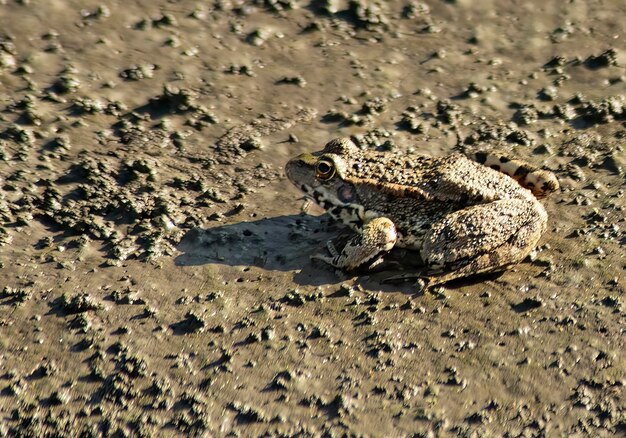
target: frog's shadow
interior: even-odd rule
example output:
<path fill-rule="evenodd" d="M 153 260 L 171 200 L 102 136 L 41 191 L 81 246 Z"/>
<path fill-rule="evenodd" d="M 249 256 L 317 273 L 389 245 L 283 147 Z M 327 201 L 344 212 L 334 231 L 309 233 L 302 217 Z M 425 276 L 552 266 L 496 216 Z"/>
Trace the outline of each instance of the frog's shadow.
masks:
<path fill-rule="evenodd" d="M 328 216 L 312 216 L 303 214 L 280 216 L 217 226 L 209 228 L 193 228 L 183 237 L 177 248 L 182 253 L 174 259 L 177 266 L 195 266 L 209 264 L 220 264 L 232 266 L 255 266 L 268 271 L 295 271 L 293 281 L 300 285 L 318 285 L 339 283 L 354 276 L 347 274 L 343 274 L 320 262 L 312 262 L 309 256 L 323 251 L 326 241 L 336 238 L 343 228 L 329 221 Z M 383 284 L 386 279 L 398 273 L 419 272 L 419 263 L 406 262 L 415 258 L 414 252 L 395 248 L 385 257 L 392 265 L 402 260 L 404 267 L 400 270 L 387 270 L 359 275 L 359 283 L 376 287 L 382 290 L 414 290 L 411 285 Z M 480 276 L 456 281 L 446 284 L 447 288 L 455 288 L 481 281 Z"/>
<path fill-rule="evenodd" d="M 174 259 L 177 266 L 193 266 L 209 264 L 222 264 L 232 266 L 255 266 L 270 271 L 297 271 L 293 280 L 298 284 L 312 284 L 317 285 L 338 282 L 337 277 L 331 269 L 312 265 L 310 256 L 321 249 L 326 241 L 332 238 L 336 231 L 332 231 L 334 227 L 328 227 L 328 218 L 305 215 L 288 215 L 216 226 L 209 228 L 193 228 L 183 237 L 177 248 L 182 253 Z"/>

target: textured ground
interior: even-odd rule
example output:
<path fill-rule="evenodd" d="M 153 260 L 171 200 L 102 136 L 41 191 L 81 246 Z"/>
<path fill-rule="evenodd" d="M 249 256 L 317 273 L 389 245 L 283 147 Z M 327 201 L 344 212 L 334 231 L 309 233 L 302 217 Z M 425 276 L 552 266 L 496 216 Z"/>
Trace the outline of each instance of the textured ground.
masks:
<path fill-rule="evenodd" d="M 0 415 L 0 435 L 48 436 L 259 435 L 513 436 L 626 435 L 625 283 L 626 71 L 625 3 L 612 1 L 528 2 L 515 6 L 493 1 L 340 1 L 324 0 L 120 1 L 0 0 Z M 309 257 L 341 230 L 325 218 L 301 213 L 301 194 L 285 180 L 282 168 L 287 159 L 306 150 L 316 150 L 337 135 L 357 135 L 362 147 L 407 149 L 434 154 L 494 146 L 556 172 L 564 189 L 545 201 L 551 223 L 536 257 L 503 274 L 416 295 L 411 284 L 381 285 L 385 273 L 351 278 L 310 262 Z"/>

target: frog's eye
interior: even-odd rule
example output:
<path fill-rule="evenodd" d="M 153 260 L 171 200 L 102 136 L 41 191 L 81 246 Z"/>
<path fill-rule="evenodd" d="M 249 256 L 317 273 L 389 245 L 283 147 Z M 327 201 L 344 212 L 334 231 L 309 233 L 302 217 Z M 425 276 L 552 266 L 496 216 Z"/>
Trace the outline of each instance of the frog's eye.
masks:
<path fill-rule="evenodd" d="M 331 178 L 334 174 L 335 170 L 334 165 L 332 162 L 325 160 L 320 160 L 316 166 L 316 178 L 323 180 L 327 180 Z"/>

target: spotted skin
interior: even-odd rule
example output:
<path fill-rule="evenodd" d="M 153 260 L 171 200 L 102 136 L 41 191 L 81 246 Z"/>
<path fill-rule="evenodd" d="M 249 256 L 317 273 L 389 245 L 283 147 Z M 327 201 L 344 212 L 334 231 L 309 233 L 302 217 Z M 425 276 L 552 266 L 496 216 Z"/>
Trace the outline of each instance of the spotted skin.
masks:
<path fill-rule="evenodd" d="M 502 270 L 524 259 L 536 245 L 546 228 L 548 214 L 537 198 L 558 190 L 558 182 L 552 173 L 502 155 L 479 152 L 471 159 L 461 154 L 453 154 L 443 157 L 420 156 L 359 150 L 350 139 L 343 138 L 330 141 L 323 150 L 310 154 L 303 154 L 289 161 L 286 166 L 286 174 L 290 180 L 338 221 L 353 229 L 357 233 L 340 251 L 330 250 L 331 255 L 315 257 L 339 268 L 349 270 L 372 264 L 393 247 L 417 250 L 426 268 L 424 276 L 431 285 L 474 274 Z"/>
<path fill-rule="evenodd" d="M 553 173 L 533 166 L 520 160 L 511 159 L 508 157 L 497 152 L 476 152 L 471 158 L 477 162 L 507 175 L 516 180 L 521 186 L 529 189 L 536 198 L 543 198 L 554 192 L 558 191 L 560 187 L 558 181 Z"/>

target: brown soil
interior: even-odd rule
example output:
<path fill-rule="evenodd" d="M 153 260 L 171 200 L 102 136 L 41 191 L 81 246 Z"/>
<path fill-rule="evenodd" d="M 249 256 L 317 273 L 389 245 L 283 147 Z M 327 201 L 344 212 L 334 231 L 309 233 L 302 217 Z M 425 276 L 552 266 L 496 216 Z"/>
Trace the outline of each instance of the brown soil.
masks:
<path fill-rule="evenodd" d="M 549 436 L 626 434 L 625 166 L 626 3 L 614 1 L 514 2 L 315 0 L 118 1 L 0 0 L 0 435 L 41 436 L 336 436 L 345 435 L 400 436 Z M 325 218 L 301 213 L 301 194 L 284 178 L 283 163 L 300 152 L 320 149 L 328 138 L 354 134 L 363 147 L 411 150 L 435 155 L 494 146 L 556 172 L 564 189 L 545 201 L 551 224 L 535 257 L 500 276 L 483 277 L 418 294 L 412 284 L 385 285 L 385 272 L 351 278 L 308 260 L 342 229 Z"/>

